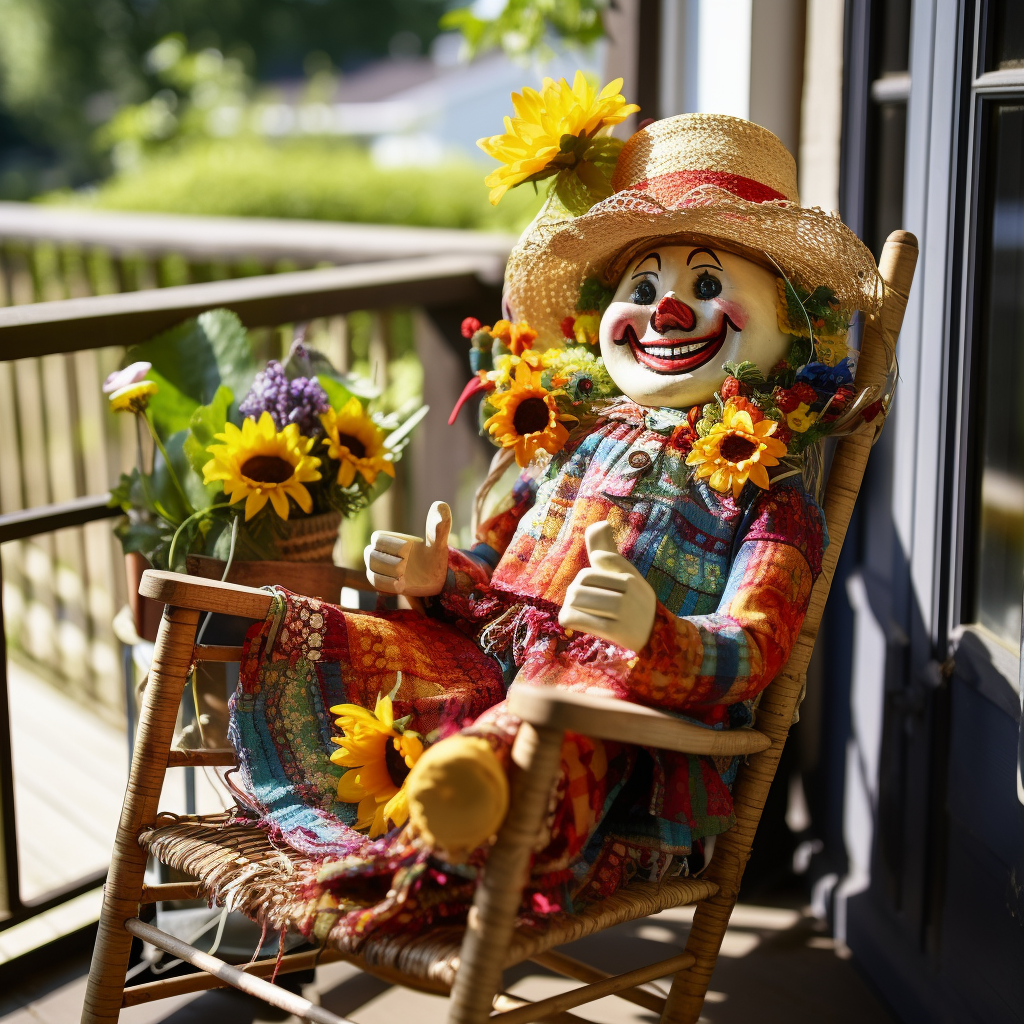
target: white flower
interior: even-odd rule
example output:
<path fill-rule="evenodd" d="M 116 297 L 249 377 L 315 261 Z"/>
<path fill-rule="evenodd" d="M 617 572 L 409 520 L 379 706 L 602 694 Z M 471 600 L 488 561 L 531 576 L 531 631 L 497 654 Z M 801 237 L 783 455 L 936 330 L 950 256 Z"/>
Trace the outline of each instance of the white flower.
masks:
<path fill-rule="evenodd" d="M 106 379 L 102 387 L 103 394 L 109 394 L 141 381 L 147 376 L 152 367 L 151 363 L 143 361 L 137 361 L 122 369 L 111 373 Z"/>

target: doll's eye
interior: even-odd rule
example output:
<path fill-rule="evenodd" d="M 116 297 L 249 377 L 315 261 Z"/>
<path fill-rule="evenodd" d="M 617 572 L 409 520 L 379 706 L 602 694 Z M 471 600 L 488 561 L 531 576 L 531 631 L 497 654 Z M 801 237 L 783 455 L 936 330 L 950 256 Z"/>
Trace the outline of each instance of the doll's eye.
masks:
<path fill-rule="evenodd" d="M 644 278 L 637 283 L 630 297 L 630 301 L 636 304 L 643 305 L 649 305 L 654 303 L 657 297 L 657 292 L 654 284 L 650 279 Z"/>
<path fill-rule="evenodd" d="M 713 276 L 705 270 L 697 279 L 695 283 L 695 294 L 698 299 L 705 300 L 711 299 L 719 295 L 722 290 L 722 285 L 719 279 Z"/>

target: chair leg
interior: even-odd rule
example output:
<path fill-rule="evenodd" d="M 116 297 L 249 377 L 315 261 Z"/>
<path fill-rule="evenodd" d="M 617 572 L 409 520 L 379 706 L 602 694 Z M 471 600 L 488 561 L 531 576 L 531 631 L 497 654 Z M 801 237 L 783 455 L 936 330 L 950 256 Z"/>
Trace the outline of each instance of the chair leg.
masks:
<path fill-rule="evenodd" d="M 512 780 L 512 798 L 508 815 L 490 854 L 469 915 L 449 1010 L 449 1024 L 484 1024 L 490 1015 L 494 998 L 500 990 L 505 961 L 528 873 L 531 855 L 538 839 L 561 761 L 562 731 L 543 728 L 538 729 L 523 721 L 511 753 L 515 767 Z"/>
<path fill-rule="evenodd" d="M 126 920 L 137 917 L 148 856 L 136 840 L 142 827 L 155 821 L 179 702 L 192 658 L 199 612 L 167 607 L 162 618 L 137 733 L 133 759 L 106 885 L 82 1014 L 82 1024 L 98 1024 L 118 1021 L 132 940 L 132 935 L 123 927 Z"/>
<path fill-rule="evenodd" d="M 803 688 L 805 675 L 783 671 L 764 692 L 757 711 L 757 728 L 771 738 L 772 746 L 758 754 L 750 756 L 738 777 L 733 796 L 737 824 L 719 837 L 706 876 L 720 887 L 717 895 L 697 905 L 686 948 L 696 959 L 693 966 L 675 976 L 661 1019 L 662 1024 L 697 1024 L 718 956 L 738 896 L 743 873 L 750 856 L 757 827 L 787 738 L 795 707 Z"/>

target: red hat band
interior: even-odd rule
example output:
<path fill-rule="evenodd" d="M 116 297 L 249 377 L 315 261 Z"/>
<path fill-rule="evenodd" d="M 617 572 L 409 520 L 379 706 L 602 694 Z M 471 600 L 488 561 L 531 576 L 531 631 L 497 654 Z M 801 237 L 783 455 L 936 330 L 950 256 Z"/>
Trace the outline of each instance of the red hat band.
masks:
<path fill-rule="evenodd" d="M 667 207 L 676 207 L 690 204 L 680 201 L 695 189 L 705 185 L 711 185 L 723 189 L 744 200 L 757 203 L 786 199 L 785 195 L 754 179 L 727 172 L 704 169 L 674 171 L 654 176 L 629 186 L 630 191 L 646 193 L 657 199 Z"/>

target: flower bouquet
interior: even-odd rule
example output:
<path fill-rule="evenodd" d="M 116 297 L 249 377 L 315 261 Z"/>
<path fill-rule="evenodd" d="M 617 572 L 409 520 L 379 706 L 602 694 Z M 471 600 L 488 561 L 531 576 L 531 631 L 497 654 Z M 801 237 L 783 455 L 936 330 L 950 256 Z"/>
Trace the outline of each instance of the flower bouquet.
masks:
<path fill-rule="evenodd" d="M 341 520 L 367 507 L 384 492 L 395 476 L 394 463 L 426 409 L 401 410 L 389 416 L 369 410 L 377 393 L 364 381 L 339 373 L 322 354 L 296 340 L 285 360 L 258 366 L 247 331 L 231 311 L 214 309 L 128 351 L 125 368 L 110 376 L 104 386 L 112 409 L 135 415 L 138 438 L 138 464 L 113 489 L 109 502 L 126 513 L 115 529 L 126 555 L 143 556 L 151 567 L 184 571 L 188 554 L 201 554 L 220 559 L 330 561 Z"/>

